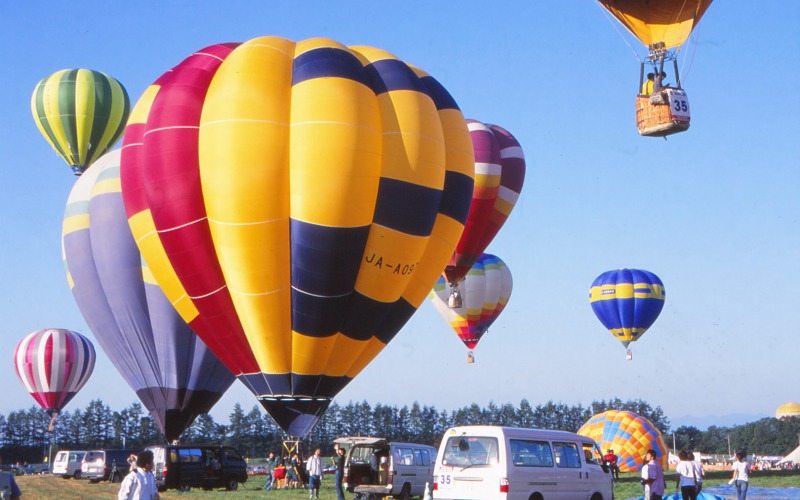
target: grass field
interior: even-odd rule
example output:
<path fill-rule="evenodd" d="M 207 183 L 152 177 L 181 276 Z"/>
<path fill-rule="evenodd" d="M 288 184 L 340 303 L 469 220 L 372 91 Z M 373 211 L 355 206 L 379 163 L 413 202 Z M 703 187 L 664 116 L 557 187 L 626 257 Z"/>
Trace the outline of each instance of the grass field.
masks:
<path fill-rule="evenodd" d="M 102 483 L 92 484 L 85 480 L 65 479 L 48 475 L 37 475 L 33 476 L 20 476 L 16 478 L 25 499 L 34 500 L 94 500 L 115 498 L 119 489 L 119 484 Z M 309 498 L 307 490 L 275 490 L 268 492 L 263 491 L 265 480 L 264 476 L 256 476 L 251 478 L 234 492 L 222 490 L 206 491 L 196 488 L 187 493 L 170 490 L 162 494 L 160 498 L 169 499 L 212 498 L 223 499 L 234 498 L 238 500 L 263 500 L 268 498 L 284 500 Z M 750 479 L 750 485 L 769 488 L 800 487 L 800 471 L 756 471 Z M 615 484 L 614 493 L 616 499 L 639 498 L 642 494 L 638 473 L 623 473 Z M 731 476 L 731 471 L 708 471 L 704 483 L 705 488 L 727 483 Z M 324 500 L 335 500 L 332 476 L 326 476 L 322 484 L 320 498 Z M 673 493 L 675 485 L 674 473 L 667 473 L 667 493 Z M 347 498 L 352 498 L 353 494 L 348 494 Z"/>
<path fill-rule="evenodd" d="M 800 487 L 800 471 L 779 471 L 753 471 L 748 484 L 755 486 L 769 488 Z M 640 483 L 641 473 L 620 473 L 620 480 L 615 483 L 614 494 L 616 499 L 624 499 L 641 497 L 643 493 Z M 728 483 L 732 476 L 732 472 L 728 469 L 718 471 L 706 471 L 703 483 L 703 489 Z M 667 485 L 666 494 L 671 494 L 675 492 L 676 481 L 674 471 L 668 471 L 666 475 Z"/>

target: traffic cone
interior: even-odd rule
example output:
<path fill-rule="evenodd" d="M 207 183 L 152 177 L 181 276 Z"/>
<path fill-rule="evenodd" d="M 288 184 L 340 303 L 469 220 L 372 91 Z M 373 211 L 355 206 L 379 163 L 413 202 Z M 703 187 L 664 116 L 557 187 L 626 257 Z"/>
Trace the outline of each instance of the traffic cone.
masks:
<path fill-rule="evenodd" d="M 430 488 L 430 484 L 426 481 L 424 496 L 423 495 L 423 500 L 432 500 L 432 496 Z"/>

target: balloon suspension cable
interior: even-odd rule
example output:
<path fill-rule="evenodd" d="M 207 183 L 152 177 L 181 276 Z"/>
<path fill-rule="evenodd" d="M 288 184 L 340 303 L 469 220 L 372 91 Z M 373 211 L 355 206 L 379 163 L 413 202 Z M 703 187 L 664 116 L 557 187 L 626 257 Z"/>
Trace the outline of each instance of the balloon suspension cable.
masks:
<path fill-rule="evenodd" d="M 693 33 L 693 40 L 691 54 L 691 58 L 685 71 L 684 70 L 688 56 L 688 54 L 685 54 L 681 66 L 680 70 L 684 83 L 692 67 L 698 44 L 699 32 L 699 28 L 696 28 Z"/>
<path fill-rule="evenodd" d="M 448 306 L 454 309 L 462 307 L 463 303 L 461 294 L 457 282 L 451 285 L 451 293 L 448 300 Z"/>
<path fill-rule="evenodd" d="M 624 34 L 620 31 L 615 22 L 612 18 L 609 12 L 600 4 L 598 0 L 595 0 L 596 5 L 599 7 L 604 14 L 606 18 L 611 25 L 623 41 L 633 53 L 635 58 L 640 62 L 643 62 L 641 58 L 635 49 L 630 43 Z"/>

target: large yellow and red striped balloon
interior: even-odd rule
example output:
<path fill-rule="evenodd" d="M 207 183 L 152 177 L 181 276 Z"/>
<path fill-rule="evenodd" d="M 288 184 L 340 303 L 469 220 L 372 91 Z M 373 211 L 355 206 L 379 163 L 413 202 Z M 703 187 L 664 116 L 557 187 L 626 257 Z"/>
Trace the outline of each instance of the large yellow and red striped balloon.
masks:
<path fill-rule="evenodd" d="M 349 47 L 324 38 L 296 42 L 276 37 L 262 37 L 240 44 L 220 44 L 200 50 L 163 75 L 145 92 L 133 111 L 125 133 L 121 169 L 122 192 L 131 228 L 150 270 L 176 309 L 225 365 L 247 385 L 282 428 L 293 436 L 305 436 L 338 392 L 382 350 L 417 309 L 444 268 L 463 231 L 473 187 L 473 155 L 467 124 L 454 100 L 434 78 L 381 50 L 367 47 Z"/>
<path fill-rule="evenodd" d="M 668 449 L 661 432 L 646 418 L 630 411 L 618 410 L 610 410 L 593 416 L 578 430 L 578 434 L 586 436 L 595 440 L 604 452 L 611 449 L 618 457 L 618 466 L 621 472 L 635 472 L 641 470 L 647 450 L 653 449 L 660 464 L 666 469 L 668 454 Z"/>

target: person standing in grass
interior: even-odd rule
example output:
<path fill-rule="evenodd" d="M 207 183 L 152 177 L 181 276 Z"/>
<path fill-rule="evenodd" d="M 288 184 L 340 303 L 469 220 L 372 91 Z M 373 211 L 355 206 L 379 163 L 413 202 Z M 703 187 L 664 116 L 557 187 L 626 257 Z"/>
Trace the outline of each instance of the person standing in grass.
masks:
<path fill-rule="evenodd" d="M 137 468 L 128 473 L 128 474 L 122 482 L 118 496 L 118 500 L 157 500 L 160 498 L 152 470 L 154 466 L 154 456 L 152 451 L 146 450 L 138 454 L 136 461 Z"/>
<path fill-rule="evenodd" d="M 696 487 L 697 483 L 696 473 L 693 464 L 689 459 L 687 450 L 680 450 L 679 455 L 680 461 L 676 467 L 676 489 L 680 488 L 683 500 L 697 500 L 697 491 Z"/>
<path fill-rule="evenodd" d="M 306 467 L 309 474 L 309 490 L 310 498 L 319 498 L 319 494 L 321 483 L 322 473 L 323 475 L 321 456 L 321 449 L 317 448 L 312 456 L 307 461 Z"/>
<path fill-rule="evenodd" d="M 696 484 L 696 491 L 699 495 L 700 491 L 701 493 L 704 474 L 703 466 L 701 461 L 696 461 L 693 453 L 689 451 L 688 456 L 695 470 Z"/>
<path fill-rule="evenodd" d="M 337 445 L 335 448 L 337 455 L 334 459 L 334 465 L 336 466 L 335 479 L 335 489 L 337 497 L 337 500 L 345 500 L 345 496 L 343 488 L 343 483 L 345 463 L 345 450 Z"/>
<path fill-rule="evenodd" d="M 642 484 L 644 487 L 644 496 L 645 500 L 662 500 L 666 483 L 664 478 L 663 469 L 656 459 L 656 451 L 650 448 L 645 455 L 645 463 L 642 469 Z"/>
<path fill-rule="evenodd" d="M 746 500 L 746 497 L 749 484 L 749 476 L 751 468 L 751 464 L 746 459 L 746 452 L 742 450 L 736 452 L 736 461 L 732 464 L 733 476 L 730 483 L 735 483 L 738 500 Z"/>
<path fill-rule="evenodd" d="M 268 491 L 272 489 L 274 477 L 274 470 L 277 464 L 277 459 L 274 453 L 270 451 L 266 459 L 266 463 L 265 467 L 266 471 L 266 481 L 264 490 Z"/>

